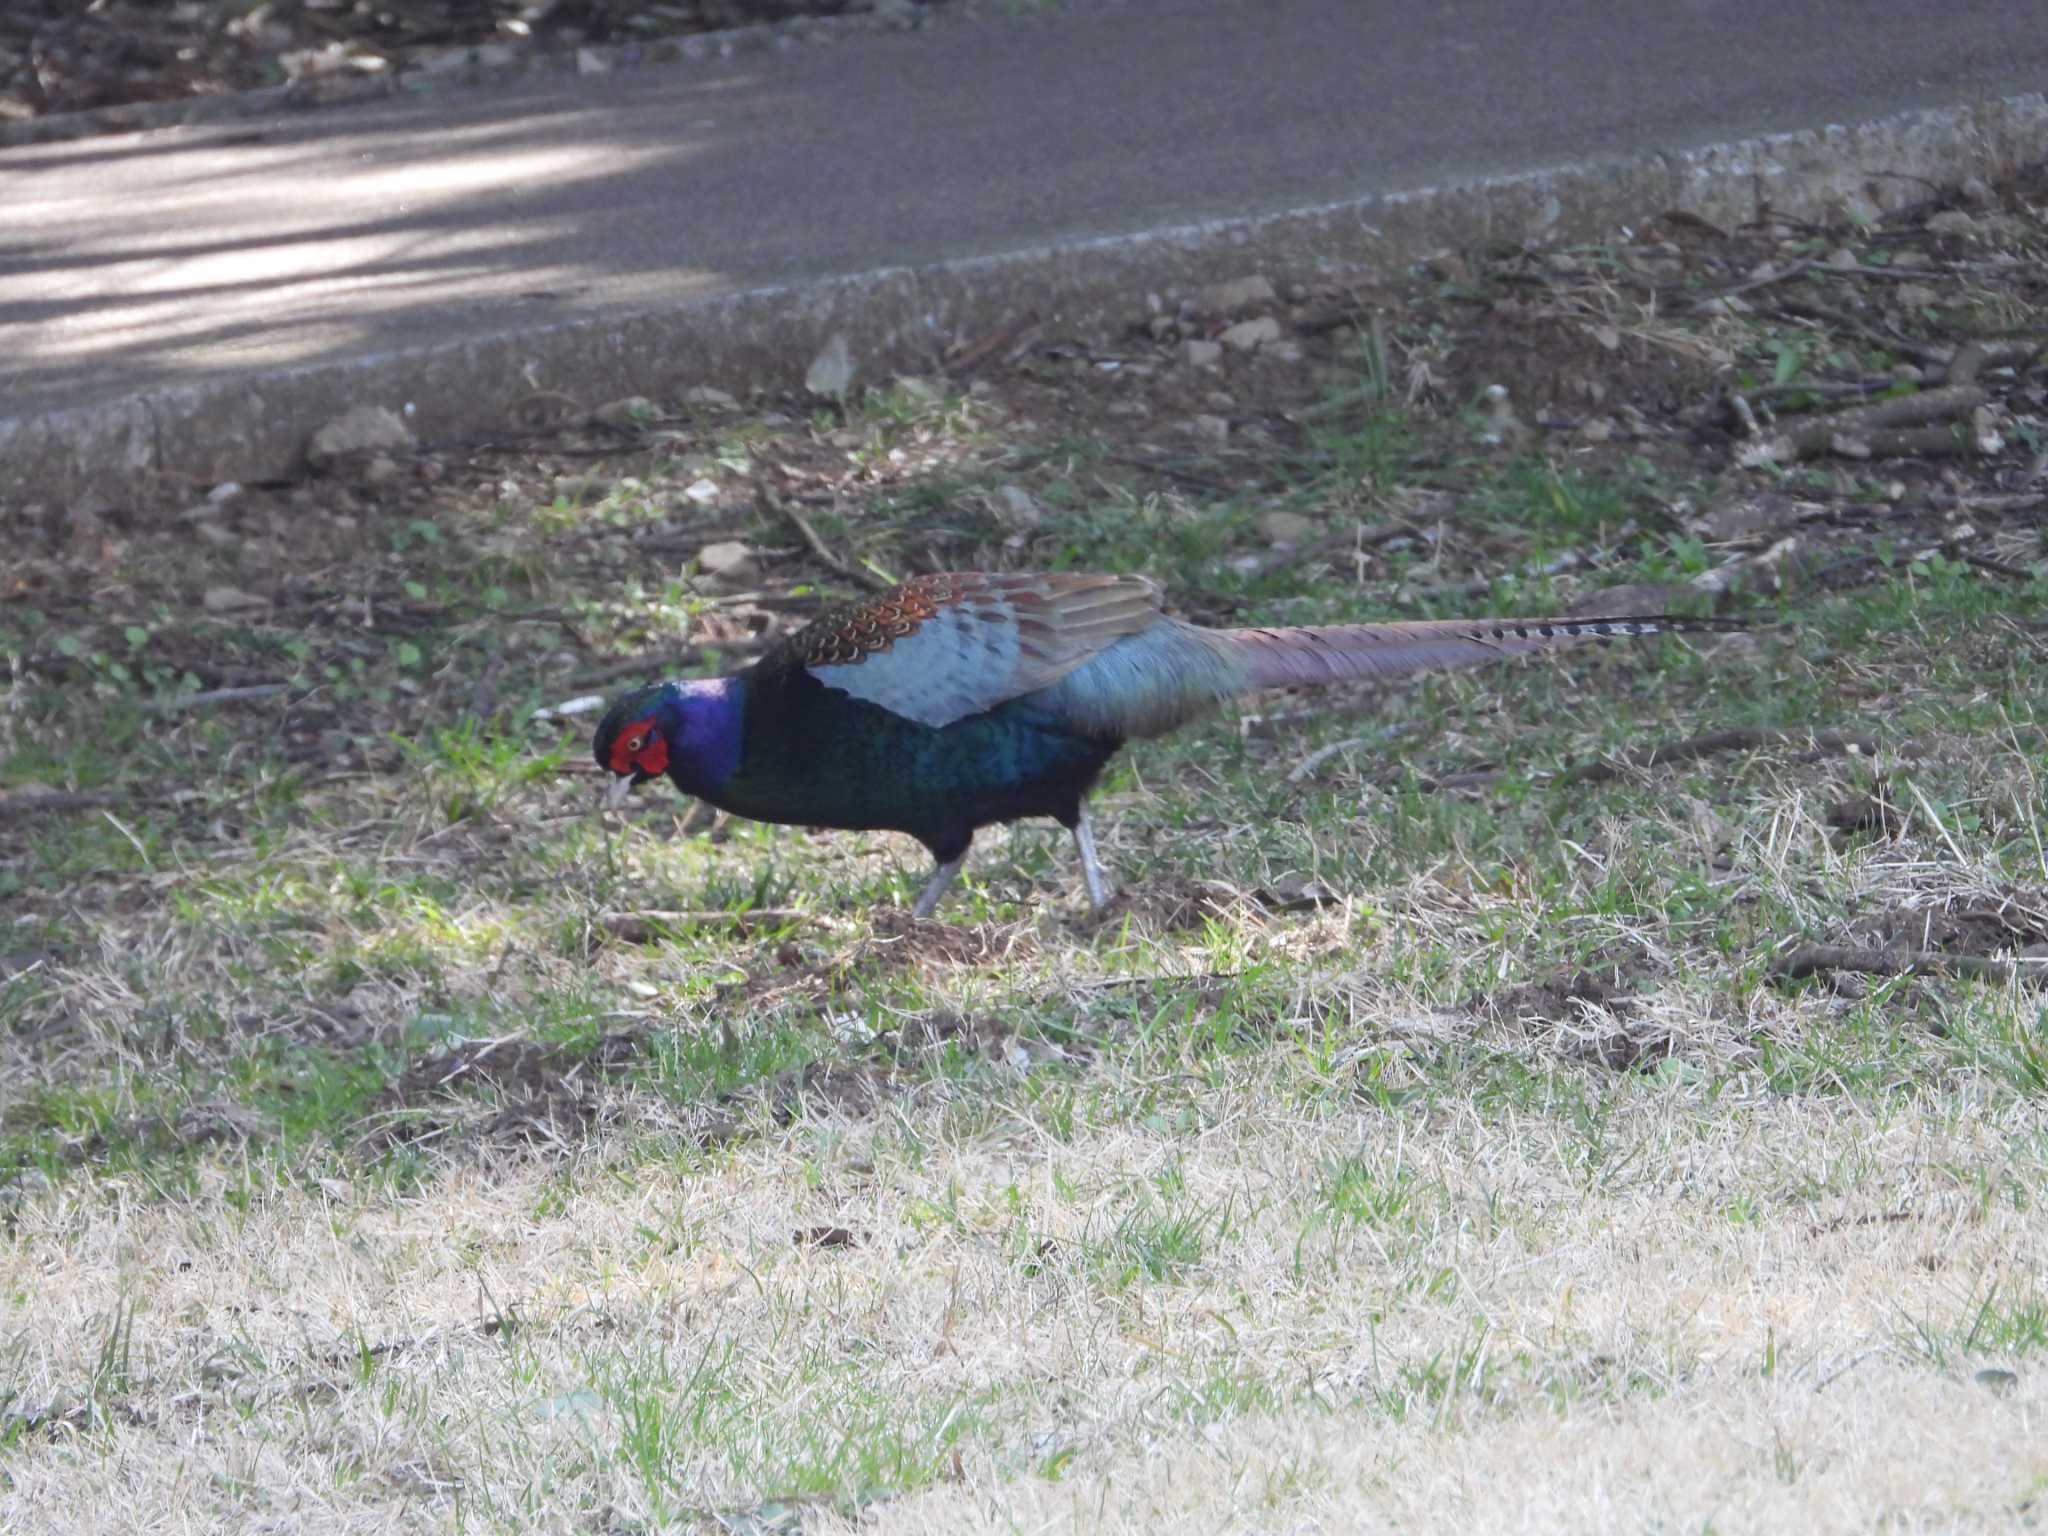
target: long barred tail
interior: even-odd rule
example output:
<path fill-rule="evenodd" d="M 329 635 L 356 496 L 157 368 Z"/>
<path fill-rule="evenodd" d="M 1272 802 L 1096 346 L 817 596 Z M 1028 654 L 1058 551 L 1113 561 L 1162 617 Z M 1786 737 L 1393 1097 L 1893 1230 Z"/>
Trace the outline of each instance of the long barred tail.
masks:
<path fill-rule="evenodd" d="M 1285 629 L 1241 629 L 1220 632 L 1246 660 L 1249 688 L 1319 685 L 1349 679 L 1392 677 L 1421 670 L 1474 664 L 1513 655 L 1530 654 L 1577 642 L 1676 633 L 1721 633 L 1749 629 L 1744 620 L 1652 615 L 1580 619 L 1557 617 L 1526 619 L 1423 621 Z"/>

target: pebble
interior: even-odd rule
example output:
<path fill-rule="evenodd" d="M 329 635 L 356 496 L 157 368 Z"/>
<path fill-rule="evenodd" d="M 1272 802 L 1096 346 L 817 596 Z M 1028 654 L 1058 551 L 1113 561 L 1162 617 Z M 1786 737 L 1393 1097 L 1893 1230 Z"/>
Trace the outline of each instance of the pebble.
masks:
<path fill-rule="evenodd" d="M 857 371 L 847 339 L 843 334 L 834 334 L 814 359 L 806 372 L 805 383 L 806 390 L 816 396 L 842 402 L 851 386 Z"/>
<path fill-rule="evenodd" d="M 1209 285 L 1197 290 L 1193 297 L 1195 303 L 1206 312 L 1220 315 L 1245 310 L 1257 305 L 1274 302 L 1276 294 L 1271 282 L 1263 275 L 1253 274 L 1233 280 Z"/>
<path fill-rule="evenodd" d="M 384 450 L 403 450 L 415 447 L 415 438 L 398 414 L 382 406 L 358 406 L 325 424 L 313 434 L 306 451 L 307 460 L 317 468 L 324 468 L 349 455 Z"/>
<path fill-rule="evenodd" d="M 1278 545 L 1299 546 L 1315 536 L 1320 528 L 1316 521 L 1302 514 L 1284 510 L 1274 510 L 1264 513 L 1258 520 L 1259 533 L 1271 544 Z"/>
<path fill-rule="evenodd" d="M 623 431 L 634 431 L 658 416 L 659 412 L 654 403 L 645 396 L 635 395 L 607 402 L 589 413 L 589 422 Z"/>
<path fill-rule="evenodd" d="M 1182 343 L 1182 361 L 1188 366 L 1200 368 L 1218 368 L 1221 363 L 1223 348 L 1219 342 L 1205 340 L 1191 339 Z"/>
<path fill-rule="evenodd" d="M 735 583 L 751 580 L 758 572 L 753 552 L 745 544 L 738 541 L 720 541 L 705 546 L 698 552 L 697 565 L 701 574 L 723 581 Z"/>
<path fill-rule="evenodd" d="M 683 403 L 695 407 L 727 411 L 739 409 L 739 401 L 728 392 L 712 387 L 699 385 L 686 390 L 682 397 Z"/>
<path fill-rule="evenodd" d="M 1255 349 L 1263 344 L 1278 341 L 1282 335 L 1279 321 L 1269 316 L 1239 322 L 1227 328 L 1218 339 L 1225 347 L 1247 351 Z"/>
<path fill-rule="evenodd" d="M 993 503 L 998 516 L 1006 523 L 1016 527 L 1032 528 L 1042 520 L 1043 512 L 1036 500 L 1020 486 L 1005 483 L 994 492 Z"/>
<path fill-rule="evenodd" d="M 1197 436 L 1219 446 L 1228 440 L 1230 425 L 1226 418 L 1210 414 L 1198 414 L 1189 420 L 1188 429 Z"/>
<path fill-rule="evenodd" d="M 202 597 L 202 606 L 208 613 L 226 613 L 268 607 L 268 600 L 236 588 L 225 586 L 217 586 L 206 589 Z"/>

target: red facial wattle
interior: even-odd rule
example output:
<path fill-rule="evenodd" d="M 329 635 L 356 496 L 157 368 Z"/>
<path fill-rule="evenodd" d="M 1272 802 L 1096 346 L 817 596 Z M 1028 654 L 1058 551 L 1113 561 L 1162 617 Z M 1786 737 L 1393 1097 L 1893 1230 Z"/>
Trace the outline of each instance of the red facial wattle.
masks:
<path fill-rule="evenodd" d="M 665 738 L 658 729 L 653 716 L 622 727 L 613 741 L 610 754 L 610 767 L 615 774 L 625 776 L 640 772 L 650 776 L 659 776 L 667 770 L 669 759 L 669 751 Z"/>

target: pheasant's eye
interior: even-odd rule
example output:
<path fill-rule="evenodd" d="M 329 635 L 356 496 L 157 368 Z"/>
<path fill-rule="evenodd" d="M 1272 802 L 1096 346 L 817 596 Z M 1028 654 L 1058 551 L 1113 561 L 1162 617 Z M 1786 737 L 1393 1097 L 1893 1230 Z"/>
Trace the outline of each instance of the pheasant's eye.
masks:
<path fill-rule="evenodd" d="M 628 752 L 635 754 L 639 753 L 645 746 L 646 738 L 644 733 L 634 735 L 627 740 L 626 745 Z"/>

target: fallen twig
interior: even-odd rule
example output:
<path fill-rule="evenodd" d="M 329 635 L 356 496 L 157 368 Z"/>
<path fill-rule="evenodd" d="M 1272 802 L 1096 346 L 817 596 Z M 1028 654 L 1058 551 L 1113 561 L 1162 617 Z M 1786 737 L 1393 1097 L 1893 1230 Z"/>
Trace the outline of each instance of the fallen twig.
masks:
<path fill-rule="evenodd" d="M 177 713 L 222 704 L 257 701 L 278 696 L 288 692 L 291 684 L 282 681 L 206 690 L 188 694 L 168 696 L 153 706 L 164 713 Z"/>
<path fill-rule="evenodd" d="M 814 914 L 792 908 L 756 908 L 736 911 L 651 909 L 607 912 L 600 915 L 597 921 L 612 936 L 628 943 L 644 943 L 676 930 L 698 927 L 729 926 L 743 929 L 777 928 L 822 921 Z"/>
<path fill-rule="evenodd" d="M 1922 950 L 1896 944 L 1877 949 L 1844 945 L 1805 945 L 1787 954 L 1770 972 L 1772 981 L 1797 981 L 1825 972 L 1846 972 L 1883 977 L 1910 975 L 1949 975 L 2004 982 L 2020 979 L 2048 982 L 2048 955 L 2024 955 L 2008 960 L 1977 954 Z"/>
<path fill-rule="evenodd" d="M 1922 365 L 1946 368 L 1952 360 L 1955 349 L 1927 345 L 1879 328 L 1824 304 L 1801 297 L 1779 299 L 1775 306 L 1776 312 L 1788 316 L 1815 320 L 1858 336 L 1892 353 L 1909 358 Z"/>
<path fill-rule="evenodd" d="M 702 663 L 714 650 L 722 657 L 747 656 L 765 648 L 773 639 L 772 631 L 763 635 L 741 638 L 710 645 L 689 646 L 670 652 L 626 658 L 577 672 L 566 679 L 562 686 L 569 690 L 583 690 L 625 677 L 637 675 L 652 678 Z"/>
<path fill-rule="evenodd" d="M 1812 418 L 1778 434 L 1760 439 L 1742 452 L 1740 461 L 1747 466 L 1790 463 L 1828 450 L 1848 457 L 1878 457 L 1959 451 L 1966 443 L 1949 424 L 1918 433 L 1901 430 L 1929 423 L 1954 423 L 1989 401 L 1986 390 L 1964 382 L 1881 401 L 1874 404 Z"/>
<path fill-rule="evenodd" d="M 1611 781 L 1630 771 L 1697 759 L 1719 753 L 1749 751 L 1768 746 L 1805 744 L 1814 755 L 1851 754 L 1874 756 L 1880 749 L 1876 739 L 1829 731 L 1807 735 L 1779 730 L 1743 728 L 1710 733 L 1625 754 L 1620 760 L 1598 759 L 1567 769 L 1554 782 L 1560 786 Z"/>
<path fill-rule="evenodd" d="M 1791 263 L 1785 269 L 1765 272 L 1733 285 L 1695 299 L 1689 307 L 1699 310 L 1726 299 L 1798 278 L 1814 268 L 1817 263 L 1811 258 L 1802 258 Z"/>
<path fill-rule="evenodd" d="M 1030 311 L 1014 322 L 998 329 L 943 359 L 939 367 L 946 373 L 958 373 L 968 371 L 994 355 L 1023 344 L 1041 323 L 1036 311 Z"/>
<path fill-rule="evenodd" d="M 894 578 L 863 563 L 843 559 L 830 549 L 794 503 L 780 496 L 764 484 L 757 487 L 757 499 L 766 510 L 780 515 L 790 523 L 817 559 L 839 574 L 875 590 L 885 591 L 898 584 Z"/>
<path fill-rule="evenodd" d="M 99 792 L 53 792 L 18 792 L 0 797 L 0 820 L 26 816 L 89 809 L 99 809 L 133 801 L 135 797 Z"/>
<path fill-rule="evenodd" d="M 1285 782 L 1290 785 L 1298 785 L 1312 778 L 1322 766 L 1336 756 L 1361 747 L 1382 745 L 1405 733 L 1410 727 L 1398 725 L 1371 735 L 1350 738 L 1329 744 L 1312 752 L 1287 775 Z"/>

